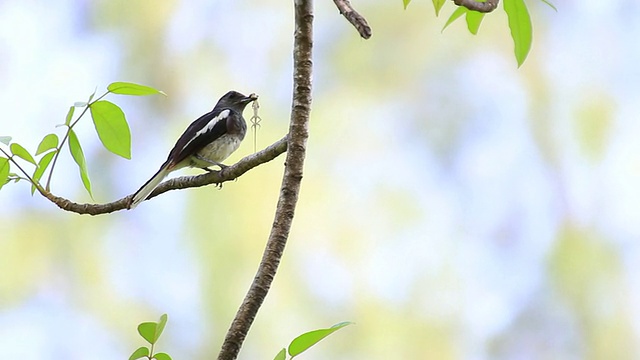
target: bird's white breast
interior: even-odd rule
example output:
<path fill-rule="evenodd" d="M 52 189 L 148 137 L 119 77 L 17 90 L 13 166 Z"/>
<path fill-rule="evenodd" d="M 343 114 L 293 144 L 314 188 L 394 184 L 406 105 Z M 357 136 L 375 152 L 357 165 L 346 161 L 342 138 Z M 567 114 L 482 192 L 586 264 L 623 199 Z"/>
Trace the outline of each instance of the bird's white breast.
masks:
<path fill-rule="evenodd" d="M 201 157 L 212 160 L 216 162 L 221 162 L 228 158 L 233 152 L 237 150 L 240 144 L 241 140 L 236 136 L 231 136 L 228 134 L 224 134 L 218 139 L 202 148 L 198 153 Z"/>

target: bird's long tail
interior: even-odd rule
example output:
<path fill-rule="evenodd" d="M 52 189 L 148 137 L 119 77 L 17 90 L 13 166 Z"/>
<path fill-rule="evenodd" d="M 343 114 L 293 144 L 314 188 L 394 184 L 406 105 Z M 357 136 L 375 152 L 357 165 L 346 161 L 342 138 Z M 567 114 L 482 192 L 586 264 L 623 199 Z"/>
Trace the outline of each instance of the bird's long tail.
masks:
<path fill-rule="evenodd" d="M 156 174 L 145 183 L 134 195 L 129 205 L 129 209 L 133 209 L 140 203 L 146 199 L 151 193 L 164 179 L 170 172 L 168 168 L 167 164 L 163 164 L 163 165 Z"/>

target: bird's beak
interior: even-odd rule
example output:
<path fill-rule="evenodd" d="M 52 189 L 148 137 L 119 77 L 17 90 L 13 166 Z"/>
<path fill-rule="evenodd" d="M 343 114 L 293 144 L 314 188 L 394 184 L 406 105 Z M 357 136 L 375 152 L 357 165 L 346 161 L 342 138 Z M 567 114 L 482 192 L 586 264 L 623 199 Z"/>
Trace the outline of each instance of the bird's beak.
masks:
<path fill-rule="evenodd" d="M 247 97 L 245 99 L 246 103 L 249 103 L 254 101 L 258 99 L 258 95 L 254 93 L 252 93 Z"/>

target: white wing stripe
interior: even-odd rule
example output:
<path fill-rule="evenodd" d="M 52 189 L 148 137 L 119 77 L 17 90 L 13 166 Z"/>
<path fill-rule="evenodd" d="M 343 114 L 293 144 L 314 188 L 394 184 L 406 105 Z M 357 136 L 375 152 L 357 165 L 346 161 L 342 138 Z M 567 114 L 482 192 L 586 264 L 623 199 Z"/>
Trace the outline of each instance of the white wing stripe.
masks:
<path fill-rule="evenodd" d="M 193 141 L 200 136 L 209 131 L 216 125 L 216 123 L 228 117 L 230 113 L 230 109 L 226 109 L 219 113 L 220 114 L 209 121 L 206 126 L 201 129 L 202 130 L 197 131 L 193 138 L 188 141 L 184 146 L 182 149 L 183 150 Z"/>

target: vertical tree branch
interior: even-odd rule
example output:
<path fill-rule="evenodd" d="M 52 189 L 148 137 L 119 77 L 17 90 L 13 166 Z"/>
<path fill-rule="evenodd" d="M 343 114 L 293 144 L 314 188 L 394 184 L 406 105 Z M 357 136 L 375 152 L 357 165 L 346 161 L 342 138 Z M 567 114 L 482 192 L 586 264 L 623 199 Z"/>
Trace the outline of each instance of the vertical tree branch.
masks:
<path fill-rule="evenodd" d="M 236 359 L 243 342 L 256 315 L 267 294 L 273 280 L 282 257 L 293 219 L 301 183 L 308 135 L 308 128 L 311 105 L 313 0 L 294 0 L 295 16 L 294 53 L 294 82 L 291 117 L 289 130 L 288 145 L 284 174 L 274 220 L 269 238 L 257 273 L 227 333 L 218 357 L 219 360 L 231 360 Z"/>

